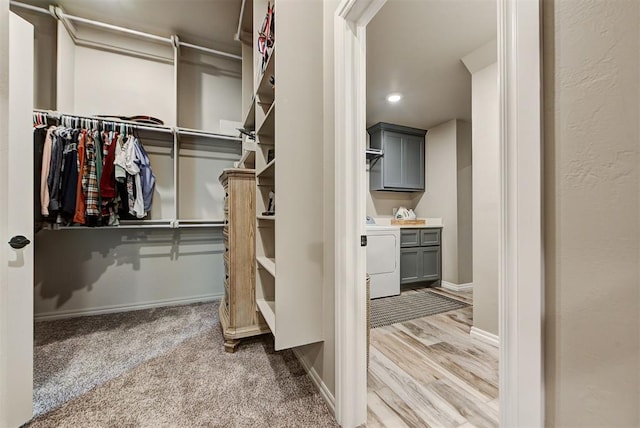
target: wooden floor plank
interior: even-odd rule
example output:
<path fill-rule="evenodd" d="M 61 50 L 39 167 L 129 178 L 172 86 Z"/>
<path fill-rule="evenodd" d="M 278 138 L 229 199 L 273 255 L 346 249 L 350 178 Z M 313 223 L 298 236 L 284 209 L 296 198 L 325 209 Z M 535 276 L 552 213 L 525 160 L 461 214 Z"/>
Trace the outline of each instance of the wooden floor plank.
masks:
<path fill-rule="evenodd" d="M 371 354 L 373 362 L 370 367 L 376 374 L 401 401 L 396 400 L 392 403 L 386 403 L 392 406 L 404 405 L 398 413 L 411 426 L 422 426 L 456 427 L 465 421 L 446 401 L 429 391 L 396 366 L 382 354 L 376 350 Z M 377 394 L 385 399 L 379 390 Z"/>
<path fill-rule="evenodd" d="M 498 384 L 498 349 L 469 336 L 473 320 L 473 307 L 465 308 L 371 330 L 371 344 L 370 351 L 368 420 L 369 426 L 405 427 L 447 426 L 464 427 L 498 427 L 499 415 Z M 437 289 L 433 292 L 472 304 L 472 293 Z M 403 290 L 402 294 L 420 292 L 410 289 Z"/>
<path fill-rule="evenodd" d="M 375 427 L 396 427 L 400 428 L 409 427 L 398 414 L 395 410 L 390 407 L 380 397 L 376 392 L 369 392 L 368 397 L 368 411 L 367 426 L 368 428 Z M 383 395 L 389 395 L 388 391 L 380 390 Z"/>

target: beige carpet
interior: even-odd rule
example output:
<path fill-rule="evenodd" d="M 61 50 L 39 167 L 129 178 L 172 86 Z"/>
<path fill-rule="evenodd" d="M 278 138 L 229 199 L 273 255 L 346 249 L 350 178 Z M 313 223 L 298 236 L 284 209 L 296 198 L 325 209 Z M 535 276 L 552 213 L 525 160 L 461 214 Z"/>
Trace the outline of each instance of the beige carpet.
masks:
<path fill-rule="evenodd" d="M 298 361 L 290 351 L 274 352 L 270 335 L 242 343 L 235 354 L 224 353 L 222 335 L 217 319 L 217 303 L 213 303 L 64 320 L 36 324 L 35 407 L 43 412 L 27 425 L 34 427 L 187 427 L 205 426 L 228 427 L 337 427 L 333 417 Z"/>

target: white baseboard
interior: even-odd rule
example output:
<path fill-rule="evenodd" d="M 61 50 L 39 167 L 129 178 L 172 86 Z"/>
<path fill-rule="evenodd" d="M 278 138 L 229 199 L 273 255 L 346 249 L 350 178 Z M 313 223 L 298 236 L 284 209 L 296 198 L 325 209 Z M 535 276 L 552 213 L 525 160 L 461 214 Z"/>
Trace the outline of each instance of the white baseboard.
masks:
<path fill-rule="evenodd" d="M 455 291 L 460 291 L 471 290 L 473 287 L 473 283 L 457 284 L 445 281 L 441 281 L 441 287 L 448 290 Z"/>
<path fill-rule="evenodd" d="M 320 377 L 315 369 L 309 365 L 305 358 L 304 359 L 297 349 L 293 349 L 294 354 L 300 362 L 303 367 L 310 377 L 317 389 L 318 389 L 333 415 L 335 416 L 335 398 L 328 388 L 324 382 Z"/>
<path fill-rule="evenodd" d="M 160 307 L 175 306 L 203 302 L 207 302 L 221 299 L 225 294 L 211 294 L 181 298 L 167 299 L 143 302 L 131 304 L 117 305 L 78 309 L 62 311 L 54 311 L 41 313 L 37 313 L 33 316 L 35 321 L 45 321 L 79 317 L 131 311 Z"/>
<path fill-rule="evenodd" d="M 472 326 L 470 332 L 470 336 L 474 337 L 484 342 L 494 346 L 499 347 L 500 343 L 499 336 L 494 334 L 477 328 Z"/>

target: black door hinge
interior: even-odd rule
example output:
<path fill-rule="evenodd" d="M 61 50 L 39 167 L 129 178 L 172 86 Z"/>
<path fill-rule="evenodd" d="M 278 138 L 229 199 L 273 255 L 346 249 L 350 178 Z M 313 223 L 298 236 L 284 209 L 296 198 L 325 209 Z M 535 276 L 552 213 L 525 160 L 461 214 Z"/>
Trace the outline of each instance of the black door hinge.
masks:
<path fill-rule="evenodd" d="M 367 236 L 365 235 L 361 235 L 361 247 L 366 247 L 367 245 Z"/>

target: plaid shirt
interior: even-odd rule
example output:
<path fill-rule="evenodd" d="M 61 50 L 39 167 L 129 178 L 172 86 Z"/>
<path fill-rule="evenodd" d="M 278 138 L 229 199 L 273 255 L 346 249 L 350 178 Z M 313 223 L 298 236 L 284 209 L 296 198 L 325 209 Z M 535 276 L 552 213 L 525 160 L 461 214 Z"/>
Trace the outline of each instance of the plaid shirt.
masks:
<path fill-rule="evenodd" d="M 97 177 L 96 152 L 97 149 L 94 137 L 91 132 L 87 132 L 85 145 L 86 155 L 85 163 L 82 178 L 82 186 L 85 197 L 86 207 L 86 216 L 100 216 L 101 212 L 99 204 L 99 185 Z"/>

